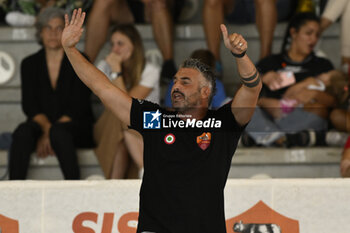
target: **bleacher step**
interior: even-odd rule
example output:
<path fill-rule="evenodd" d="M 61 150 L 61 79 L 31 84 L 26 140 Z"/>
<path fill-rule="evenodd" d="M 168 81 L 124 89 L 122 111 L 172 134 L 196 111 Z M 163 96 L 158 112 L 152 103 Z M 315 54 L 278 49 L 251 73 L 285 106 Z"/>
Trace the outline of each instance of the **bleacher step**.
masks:
<path fill-rule="evenodd" d="M 316 147 L 312 148 L 295 148 L 291 149 L 277 148 L 238 148 L 232 161 L 231 168 L 229 175 L 230 178 L 249 178 L 255 174 L 266 173 L 273 177 L 295 178 L 297 177 L 301 178 L 314 177 L 339 177 L 338 170 L 341 157 L 342 148 L 334 147 Z M 58 162 L 56 158 L 52 156 L 42 159 L 37 158 L 33 153 L 30 163 L 30 179 L 62 179 Z M 78 158 L 82 173 L 82 179 L 92 175 L 103 175 L 95 155 L 92 149 L 78 149 Z M 0 149 L 0 170 L 1 174 L 6 170 L 7 162 L 7 152 Z M 288 172 L 286 168 L 290 170 Z"/>

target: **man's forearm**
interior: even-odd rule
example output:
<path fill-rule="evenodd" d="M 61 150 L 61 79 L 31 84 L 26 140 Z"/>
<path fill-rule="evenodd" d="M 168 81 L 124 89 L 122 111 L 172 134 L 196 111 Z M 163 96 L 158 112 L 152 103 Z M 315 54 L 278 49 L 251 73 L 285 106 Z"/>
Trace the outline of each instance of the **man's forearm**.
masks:
<path fill-rule="evenodd" d="M 65 48 L 66 54 L 79 78 L 98 96 L 105 106 L 111 110 L 117 117 L 125 123 L 129 125 L 130 123 L 130 117 L 129 117 L 131 106 L 131 97 L 117 87 L 114 86 L 104 74 L 93 65 L 75 48 Z"/>
<path fill-rule="evenodd" d="M 255 66 L 247 55 L 246 55 L 241 58 L 236 58 L 237 68 L 244 88 L 248 88 L 246 90 L 250 92 L 252 92 L 258 96 L 262 87 L 262 84 L 259 73 L 257 70 Z"/>
<path fill-rule="evenodd" d="M 246 78 L 251 76 L 256 72 L 256 68 L 255 66 L 250 59 L 246 53 L 242 58 L 235 58 L 236 60 L 237 68 L 239 73 L 241 77 Z"/>
<path fill-rule="evenodd" d="M 260 92 L 262 85 L 259 75 L 254 65 L 246 54 L 241 58 L 236 58 L 237 66 L 243 85 L 237 92 L 232 103 L 231 108 L 232 106 L 232 111 L 238 123 L 242 125 L 248 123 L 254 112 Z"/>

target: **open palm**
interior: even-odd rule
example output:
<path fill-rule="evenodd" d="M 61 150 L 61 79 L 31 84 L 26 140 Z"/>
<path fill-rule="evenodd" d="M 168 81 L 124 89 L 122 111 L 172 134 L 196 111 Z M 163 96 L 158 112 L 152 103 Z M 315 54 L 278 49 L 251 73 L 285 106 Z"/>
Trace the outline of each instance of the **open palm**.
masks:
<path fill-rule="evenodd" d="M 83 32 L 83 28 L 82 27 L 84 22 L 85 16 L 85 12 L 82 12 L 81 8 L 77 9 L 79 10 L 74 9 L 70 22 L 67 13 L 65 16 L 65 27 L 63 31 L 61 40 L 62 44 L 63 47 L 70 48 L 75 46 L 79 41 Z"/>

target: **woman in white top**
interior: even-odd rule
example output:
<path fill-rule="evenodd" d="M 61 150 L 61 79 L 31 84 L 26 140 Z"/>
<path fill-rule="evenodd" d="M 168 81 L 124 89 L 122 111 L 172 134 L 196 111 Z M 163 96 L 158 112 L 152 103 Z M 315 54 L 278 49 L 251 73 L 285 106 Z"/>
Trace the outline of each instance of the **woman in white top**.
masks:
<path fill-rule="evenodd" d="M 159 104 L 160 90 L 159 83 L 160 69 L 154 65 L 146 62 L 141 38 L 136 28 L 131 25 L 119 25 L 114 28 L 110 39 L 111 45 L 111 50 L 104 60 L 100 61 L 97 67 L 108 76 L 112 83 L 125 91 L 131 96 L 138 99 L 145 99 Z M 125 124 L 124 126 L 107 108 L 101 116 L 95 126 L 95 138 L 97 145 L 95 152 L 98 158 L 106 178 L 119 179 L 125 178 L 129 164 L 129 155 L 136 164 L 139 170 L 143 168 L 143 141 L 141 135 L 135 131 L 128 129 Z"/>

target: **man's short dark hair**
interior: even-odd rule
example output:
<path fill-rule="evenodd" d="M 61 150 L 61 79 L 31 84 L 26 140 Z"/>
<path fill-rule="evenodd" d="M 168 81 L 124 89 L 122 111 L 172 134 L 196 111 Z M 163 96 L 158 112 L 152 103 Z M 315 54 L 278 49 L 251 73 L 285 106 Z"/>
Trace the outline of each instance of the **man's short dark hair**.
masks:
<path fill-rule="evenodd" d="M 182 64 L 180 68 L 190 68 L 198 70 L 209 83 L 210 83 L 211 93 L 209 97 L 209 101 L 208 103 L 210 106 L 212 99 L 216 92 L 216 79 L 215 74 L 212 68 L 209 66 L 203 63 L 199 60 L 198 59 L 188 58 Z"/>

